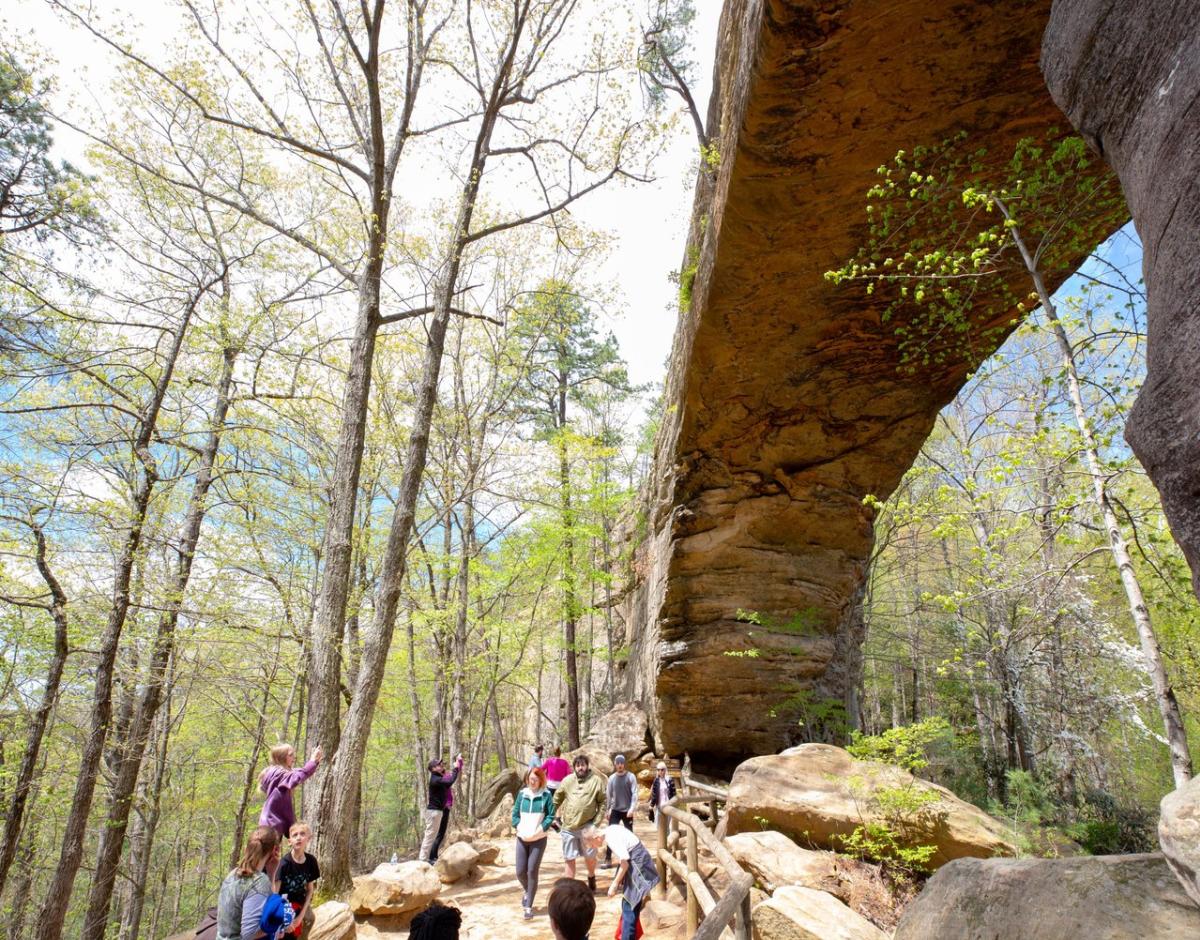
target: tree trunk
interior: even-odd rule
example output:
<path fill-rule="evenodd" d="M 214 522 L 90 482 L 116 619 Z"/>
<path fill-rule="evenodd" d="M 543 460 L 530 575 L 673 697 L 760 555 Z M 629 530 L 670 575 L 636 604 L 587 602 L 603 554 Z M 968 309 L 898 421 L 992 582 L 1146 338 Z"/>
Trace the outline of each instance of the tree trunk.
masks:
<path fill-rule="evenodd" d="M 116 758 L 117 773 L 106 820 L 101 832 L 96 864 L 83 925 L 82 940 L 102 940 L 106 931 L 112 896 L 133 797 L 150 733 L 166 686 L 169 664 L 174 654 L 176 628 L 188 586 L 207 508 L 207 498 L 230 404 L 230 395 L 238 349 L 227 345 L 222 354 L 222 365 L 209 432 L 201 452 L 200 461 L 183 526 L 172 586 L 159 620 L 147 676 L 134 712 L 126 744 Z"/>
<path fill-rule="evenodd" d="M 130 579 L 139 551 L 152 493 L 158 480 L 158 472 L 150 446 L 160 412 L 193 315 L 203 296 L 219 281 L 219 277 L 201 286 L 183 311 L 160 375 L 149 402 L 139 417 L 137 432 L 132 451 L 140 472 L 129 517 L 129 525 L 114 574 L 111 606 L 100 641 L 96 665 L 90 727 L 84 745 L 60 854 L 46 899 L 40 913 L 37 934 L 38 940 L 59 940 L 76 876 L 81 862 L 88 821 L 103 753 L 112 717 L 113 672 L 119 643 L 130 607 Z"/>
<path fill-rule="evenodd" d="M 577 658 L 577 603 L 575 583 L 575 571 L 574 518 L 572 508 L 570 471 L 565 434 L 565 385 L 560 390 L 559 480 L 561 504 L 561 522 L 563 529 L 563 607 L 564 676 L 568 750 L 574 750 L 580 746 L 579 684 Z"/>
<path fill-rule="evenodd" d="M 150 873 L 154 842 L 161 813 L 161 797 L 165 782 L 171 723 L 170 690 L 165 708 L 158 716 L 159 735 L 154 757 L 154 773 L 153 782 L 142 788 L 147 791 L 143 804 L 148 801 L 149 807 L 136 817 L 130 836 L 132 874 L 127 904 L 122 920 L 119 940 L 138 940 L 145 901 L 147 883 Z"/>
<path fill-rule="evenodd" d="M 1146 667 L 1150 675 L 1169 747 L 1176 789 L 1192 779 L 1192 762 L 1186 732 L 1179 705 L 1167 674 L 1160 646 L 1120 524 L 1108 494 L 1107 477 L 1100 459 L 1099 449 L 1083 397 L 1074 351 L 1041 275 L 1036 259 L 1025 243 L 1019 227 L 1012 223 L 1009 233 L 1023 260 L 1032 279 L 1042 308 L 1050 323 L 1061 354 L 1074 415 L 1081 435 L 1096 506 L 1107 535 L 1111 553 L 1122 583 L 1131 615 L 1137 630 Z M 1013 221 L 1005 204 L 997 199 L 997 205 L 1007 220 Z"/>
<path fill-rule="evenodd" d="M 3 840 L 0 844 L 0 896 L 2 896 L 8 875 L 20 840 L 21 828 L 30 791 L 32 787 L 44 737 L 56 702 L 68 651 L 68 637 L 67 598 L 46 560 L 46 541 L 42 529 L 34 525 L 33 532 L 36 542 L 36 565 L 51 594 L 52 600 L 49 610 L 54 623 L 54 647 L 44 684 L 41 704 L 34 714 L 28 731 L 21 763 L 14 782 L 4 825 Z"/>

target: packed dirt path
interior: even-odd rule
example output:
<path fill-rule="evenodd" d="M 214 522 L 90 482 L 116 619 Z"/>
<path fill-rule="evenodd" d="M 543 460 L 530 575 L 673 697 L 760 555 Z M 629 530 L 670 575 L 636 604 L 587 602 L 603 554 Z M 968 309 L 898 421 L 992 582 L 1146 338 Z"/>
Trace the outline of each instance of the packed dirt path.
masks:
<path fill-rule="evenodd" d="M 549 940 L 553 937 L 547 913 L 547 903 L 555 880 L 565 875 L 559 834 L 551 832 L 541 867 L 533 918 L 527 921 L 523 918 L 521 889 L 515 875 L 515 838 L 511 836 L 490 840 L 502 846 L 495 864 L 480 867 L 476 876 L 453 885 L 445 886 L 438 900 L 458 907 L 462 913 L 461 940 Z M 620 908 L 620 896 L 607 897 L 606 892 L 617 869 L 602 870 L 597 867 L 596 915 L 590 935 L 591 940 L 608 940 L 616 934 Z M 657 838 L 655 827 L 646 820 L 643 811 L 635 823 L 635 834 L 653 851 Z M 407 937 L 408 928 L 390 933 L 380 922 L 379 937 L 389 940 Z M 577 864 L 577 879 L 586 878 L 586 868 L 581 858 Z M 645 937 L 658 936 L 654 931 L 647 929 Z"/>

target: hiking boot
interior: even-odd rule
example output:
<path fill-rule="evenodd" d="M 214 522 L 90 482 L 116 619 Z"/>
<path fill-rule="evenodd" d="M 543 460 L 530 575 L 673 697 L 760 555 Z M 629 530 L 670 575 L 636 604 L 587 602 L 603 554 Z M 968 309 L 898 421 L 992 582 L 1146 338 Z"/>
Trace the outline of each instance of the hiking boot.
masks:
<path fill-rule="evenodd" d="M 589 890 L 595 893 L 597 889 L 596 878 L 593 876 L 588 876 L 587 881 Z"/>

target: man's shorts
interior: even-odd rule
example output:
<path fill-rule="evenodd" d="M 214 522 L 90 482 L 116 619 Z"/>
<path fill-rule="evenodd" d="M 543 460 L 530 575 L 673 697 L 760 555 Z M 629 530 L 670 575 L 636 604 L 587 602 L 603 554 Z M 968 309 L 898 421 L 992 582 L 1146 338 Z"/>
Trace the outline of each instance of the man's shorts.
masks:
<path fill-rule="evenodd" d="M 561 830 L 562 848 L 562 855 L 564 860 L 572 860 L 580 857 L 595 858 L 595 851 L 584 847 L 582 840 L 582 829 L 570 830 L 565 828 Z"/>

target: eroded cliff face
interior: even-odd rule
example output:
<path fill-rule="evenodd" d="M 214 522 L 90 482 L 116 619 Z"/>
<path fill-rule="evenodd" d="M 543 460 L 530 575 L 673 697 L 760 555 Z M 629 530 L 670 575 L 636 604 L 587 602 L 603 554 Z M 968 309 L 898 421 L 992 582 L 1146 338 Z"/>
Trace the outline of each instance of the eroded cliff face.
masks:
<path fill-rule="evenodd" d="M 1194 587 L 1200 593 L 1200 333 L 1200 6 L 1193 0 L 1154 0 L 1137 4 L 1095 0 L 1057 0 L 1046 33 L 1042 61 L 1047 85 L 1075 127 L 1104 157 L 1118 175 L 1143 246 L 1143 270 L 1147 293 L 1147 374 L 1126 429 L 1126 437 L 1160 493 L 1169 524 L 1191 567 Z"/>
<path fill-rule="evenodd" d="M 965 361 L 912 373 L 902 369 L 893 323 L 885 325 L 857 291 L 833 288 L 822 275 L 848 258 L 864 238 L 862 206 L 875 169 L 904 148 L 938 143 L 961 129 L 1003 163 L 1019 138 L 1064 126 L 1038 71 L 1039 39 L 1049 13 L 1049 0 L 897 2 L 893 0 L 728 0 L 719 34 L 716 92 L 708 120 L 722 153 L 719 171 L 698 186 L 687 266 L 696 266 L 690 308 L 680 316 L 646 513 L 647 533 L 637 558 L 638 582 L 625 611 L 630 641 L 629 692 L 651 712 L 660 745 L 672 754 L 687 749 L 700 769 L 728 769 L 744 758 L 818 736 L 831 705 L 845 703 L 859 665 L 862 624 L 858 607 L 873 539 L 868 494 L 886 498 L 914 459 L 938 412 L 961 387 L 973 363 Z M 1009 321 L 1007 310 L 994 323 L 979 322 L 978 358 L 991 351 L 983 331 Z M 1097 240 L 1113 228 L 1114 219 L 1096 220 Z M 756 612 L 760 624 L 737 612 Z"/>

